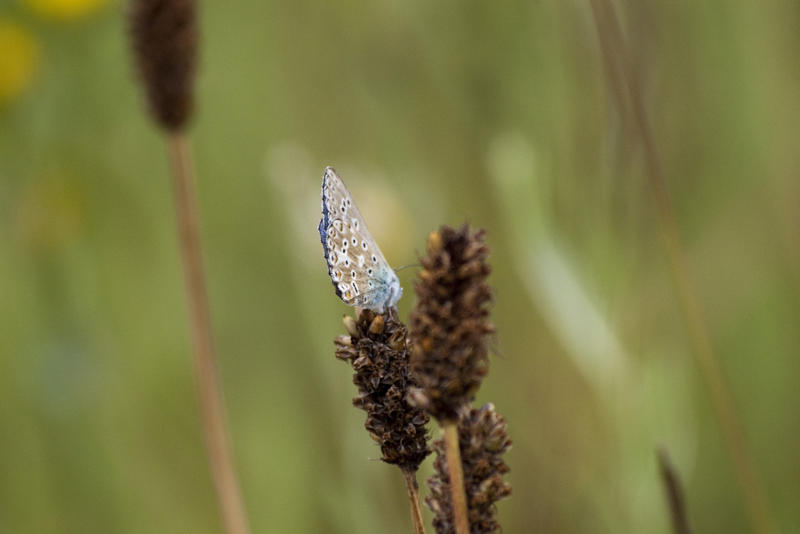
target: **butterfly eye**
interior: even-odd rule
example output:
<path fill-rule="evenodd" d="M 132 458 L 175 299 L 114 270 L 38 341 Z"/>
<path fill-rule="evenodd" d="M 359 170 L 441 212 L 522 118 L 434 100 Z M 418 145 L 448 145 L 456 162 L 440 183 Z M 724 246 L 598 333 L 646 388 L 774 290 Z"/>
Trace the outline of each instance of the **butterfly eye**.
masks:
<path fill-rule="evenodd" d="M 349 267 L 350 264 L 350 260 L 349 259 L 345 259 L 345 266 Z"/>
<path fill-rule="evenodd" d="M 373 269 L 371 268 L 370 267 L 367 271 L 368 275 L 372 275 L 373 273 Z"/>
<path fill-rule="evenodd" d="M 377 257 L 373 254 L 371 257 L 373 263 L 377 263 Z"/>
<path fill-rule="evenodd" d="M 367 245 L 366 241 L 362 241 L 361 246 L 363 250 L 367 250 Z"/>
<path fill-rule="evenodd" d="M 351 239 L 353 240 L 351 241 L 353 246 L 356 246 L 357 245 L 357 241 L 355 237 Z"/>
<path fill-rule="evenodd" d="M 356 278 L 356 272 L 357 271 L 353 270 L 351 272 L 351 278 Z"/>

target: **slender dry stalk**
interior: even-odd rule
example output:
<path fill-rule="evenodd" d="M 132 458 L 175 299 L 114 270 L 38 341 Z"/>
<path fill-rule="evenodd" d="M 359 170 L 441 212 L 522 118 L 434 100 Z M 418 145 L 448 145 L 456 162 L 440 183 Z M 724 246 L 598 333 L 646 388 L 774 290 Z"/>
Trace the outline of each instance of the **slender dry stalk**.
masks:
<path fill-rule="evenodd" d="M 682 316 L 687 329 L 695 358 L 706 386 L 742 491 L 749 520 L 754 531 L 764 534 L 775 531 L 767 497 L 747 444 L 744 431 L 735 408 L 735 404 L 711 341 L 700 302 L 692 280 L 662 168 L 636 75 L 632 67 L 627 46 L 612 3 L 607 0 L 590 0 L 605 65 L 620 112 L 624 113 L 626 106 L 625 95 L 619 88 L 626 87 L 636 128 L 641 139 L 645 158 L 646 174 L 649 180 L 668 259 L 669 268 L 675 287 Z M 618 65 L 618 70 L 609 66 Z"/>
<path fill-rule="evenodd" d="M 194 77 L 198 40 L 196 0 L 131 0 L 129 15 L 130 36 L 136 64 L 152 118 L 165 135 L 171 165 L 180 251 L 183 268 L 191 332 L 197 392 L 210 469 L 225 530 L 228 534 L 249 534 L 249 526 L 231 454 L 221 388 L 216 365 L 209 304 L 205 280 L 193 165 L 185 132 L 193 110 Z"/>
<path fill-rule="evenodd" d="M 685 505 L 685 500 L 679 477 L 677 472 L 674 468 L 665 449 L 662 448 L 657 451 L 657 455 L 661 477 L 668 503 L 672 523 L 675 534 L 691 534 L 688 518 Z"/>
<path fill-rule="evenodd" d="M 167 137 L 173 180 L 174 196 L 181 255 L 185 278 L 187 303 L 191 321 L 191 334 L 194 351 L 194 362 L 199 403 L 209 461 L 225 531 L 231 534 L 249 534 L 249 526 L 232 459 L 222 396 L 215 359 L 211 322 L 205 278 L 192 162 L 187 141 L 183 133 L 171 132 Z"/>
<path fill-rule="evenodd" d="M 454 519 L 454 504 L 459 498 L 454 487 L 463 488 L 467 507 L 468 530 L 472 534 L 496 534 L 502 531 L 497 519 L 496 502 L 511 495 L 512 489 L 503 477 L 510 471 L 503 457 L 512 444 L 507 432 L 506 421 L 496 410 L 493 404 L 489 403 L 476 410 L 465 405 L 460 411 L 457 425 L 459 458 L 454 457 L 453 438 L 447 435 L 432 444 L 437 457 L 434 461 L 434 474 L 428 481 L 431 492 L 425 501 L 434 513 L 433 525 L 438 534 L 456 534 L 458 526 Z M 451 461 L 460 467 L 460 473 L 455 473 L 455 479 L 461 477 L 461 483 L 451 484 L 454 477 L 451 473 Z"/>
<path fill-rule="evenodd" d="M 425 534 L 424 522 L 420 504 L 419 488 L 416 476 L 416 471 L 412 471 L 404 468 L 402 471 L 407 490 L 412 523 L 415 534 Z"/>
<path fill-rule="evenodd" d="M 456 421 L 442 422 L 443 436 L 445 443 L 448 472 L 453 511 L 453 521 L 456 534 L 469 534 L 470 530 L 464 481 L 460 451 L 458 427 Z"/>

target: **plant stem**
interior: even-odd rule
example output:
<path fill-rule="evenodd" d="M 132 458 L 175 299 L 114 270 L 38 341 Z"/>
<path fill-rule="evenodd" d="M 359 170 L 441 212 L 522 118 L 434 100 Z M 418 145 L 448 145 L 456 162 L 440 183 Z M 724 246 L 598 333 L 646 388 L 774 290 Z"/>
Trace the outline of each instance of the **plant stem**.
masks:
<path fill-rule="evenodd" d="M 657 451 L 657 455 L 661 477 L 667 499 L 674 532 L 677 534 L 691 534 L 691 531 L 686 510 L 684 495 L 678 475 L 673 466 L 665 449 L 662 448 Z"/>
<path fill-rule="evenodd" d="M 413 528 L 415 534 L 425 534 L 424 524 L 419 499 L 419 490 L 417 482 L 416 473 L 412 471 L 403 469 L 402 471 L 408 494 L 410 510 Z"/>
<path fill-rule="evenodd" d="M 187 139 L 182 132 L 172 132 L 166 135 L 172 172 L 175 206 L 181 255 L 183 266 L 190 323 L 198 399 L 206 444 L 208 460 L 216 492 L 217 500 L 225 530 L 229 534 L 249 534 L 249 527 L 231 455 L 221 389 L 215 359 L 210 314 L 205 280 L 193 167 Z"/>
<path fill-rule="evenodd" d="M 469 534 L 469 526 L 466 497 L 460 451 L 458 429 L 456 421 L 442 422 L 451 494 L 453 509 L 453 522 L 455 526 L 456 534 Z"/>
<path fill-rule="evenodd" d="M 744 432 L 718 358 L 713 348 L 702 310 L 690 273 L 659 157 L 636 76 L 628 55 L 627 47 L 612 3 L 607 0 L 590 0 L 601 48 L 609 78 L 620 78 L 611 83 L 620 113 L 625 113 L 626 106 L 625 95 L 619 88 L 626 88 L 636 129 L 640 137 L 645 159 L 646 173 L 649 180 L 668 260 L 668 264 L 682 315 L 699 369 L 709 393 L 743 496 L 749 520 L 754 531 L 763 534 L 774 532 L 768 500 L 747 444 Z"/>

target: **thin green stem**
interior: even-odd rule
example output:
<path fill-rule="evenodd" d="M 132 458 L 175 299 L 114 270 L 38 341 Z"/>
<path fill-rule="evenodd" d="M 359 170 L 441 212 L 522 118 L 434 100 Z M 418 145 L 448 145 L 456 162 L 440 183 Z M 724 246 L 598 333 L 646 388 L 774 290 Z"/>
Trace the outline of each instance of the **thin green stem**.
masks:
<path fill-rule="evenodd" d="M 744 431 L 720 364 L 713 347 L 699 300 L 692 280 L 662 168 L 636 75 L 628 56 L 628 50 L 612 3 L 607 0 L 590 0 L 605 65 L 620 113 L 625 113 L 626 106 L 625 89 L 631 106 L 634 123 L 642 144 L 647 176 L 650 182 L 669 266 L 682 316 L 688 332 L 694 355 L 707 389 L 741 488 L 751 526 L 757 533 L 764 534 L 774 532 L 768 500 L 747 444 Z"/>
<path fill-rule="evenodd" d="M 665 449 L 662 448 L 657 451 L 657 455 L 660 473 L 666 496 L 673 528 L 675 534 L 692 534 L 686 509 L 684 494 L 677 471 L 674 468 Z"/>
<path fill-rule="evenodd" d="M 415 472 L 403 469 L 402 471 L 408 495 L 411 516 L 414 534 L 425 534 L 424 524 L 419 499 L 419 489 Z"/>

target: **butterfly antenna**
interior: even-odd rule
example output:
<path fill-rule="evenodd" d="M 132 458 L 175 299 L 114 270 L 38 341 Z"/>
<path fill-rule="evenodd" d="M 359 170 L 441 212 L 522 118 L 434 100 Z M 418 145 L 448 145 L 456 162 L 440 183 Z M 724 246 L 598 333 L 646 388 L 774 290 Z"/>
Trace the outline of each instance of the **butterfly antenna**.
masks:
<path fill-rule="evenodd" d="M 407 264 L 399 267 L 395 269 L 394 268 L 395 272 L 402 270 L 406 268 L 413 267 L 422 267 L 421 264 L 417 263 L 413 263 L 411 264 Z"/>
<path fill-rule="evenodd" d="M 489 348 L 492 353 L 501 359 L 506 359 L 506 356 L 496 339 L 489 342 Z"/>

